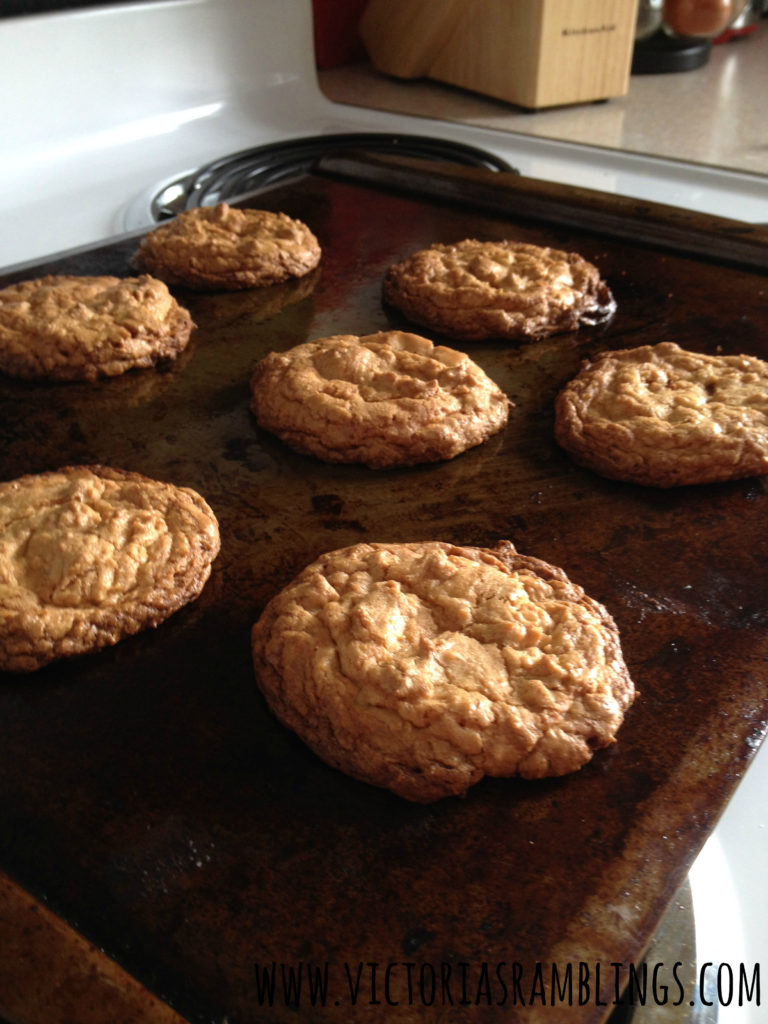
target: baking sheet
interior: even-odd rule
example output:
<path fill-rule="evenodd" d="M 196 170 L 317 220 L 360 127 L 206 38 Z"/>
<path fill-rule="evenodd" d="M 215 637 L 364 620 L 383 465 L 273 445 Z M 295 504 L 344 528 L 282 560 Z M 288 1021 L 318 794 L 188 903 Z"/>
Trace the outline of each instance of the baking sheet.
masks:
<path fill-rule="evenodd" d="M 557 226 L 482 210 L 312 175 L 251 202 L 303 218 L 323 245 L 322 270 L 310 283 L 236 295 L 180 295 L 199 326 L 177 365 L 90 385 L 31 385 L 0 378 L 0 473 L 4 479 L 73 462 L 104 462 L 198 489 L 221 520 L 222 551 L 201 598 L 158 628 L 92 657 L 55 665 L 29 677 L 0 676 L 0 867 L 192 1022 L 384 1021 L 605 1021 L 627 977 L 764 734 L 768 712 L 767 490 L 765 479 L 661 491 L 604 480 L 574 466 L 553 441 L 553 398 L 588 353 L 670 339 L 698 351 L 748 352 L 768 359 L 766 280 L 762 274 L 600 235 L 598 215 L 590 227 Z M 254 685 L 248 640 L 250 626 L 274 592 L 321 552 L 360 541 L 409 541 L 422 539 L 491 546 L 501 539 L 560 567 L 610 610 L 620 629 L 627 664 L 640 692 L 614 745 L 574 776 L 546 781 L 485 780 L 462 798 L 418 807 L 328 769 L 272 718 Z M 387 472 L 321 464 L 258 430 L 248 410 L 250 369 L 266 352 L 334 333 L 362 334 L 403 324 L 381 306 L 381 281 L 388 264 L 429 243 L 466 237 L 516 238 L 578 251 L 599 265 L 617 297 L 618 312 L 610 324 L 529 344 L 473 343 L 465 347 L 516 403 L 507 430 L 451 462 Z M 131 239 L 29 271 L 127 274 Z M 549 983 L 569 976 L 573 987 L 553 992 Z"/>

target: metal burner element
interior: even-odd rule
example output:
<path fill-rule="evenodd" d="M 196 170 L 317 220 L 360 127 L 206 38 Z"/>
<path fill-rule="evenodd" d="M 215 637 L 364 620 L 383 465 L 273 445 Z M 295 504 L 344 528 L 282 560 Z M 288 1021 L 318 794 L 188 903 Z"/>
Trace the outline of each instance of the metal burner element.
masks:
<path fill-rule="evenodd" d="M 391 153 L 507 172 L 518 173 L 505 160 L 486 151 L 458 142 L 418 135 L 381 133 L 346 133 L 342 134 L 304 137 L 260 146 L 219 159 L 166 186 L 152 199 L 151 210 L 154 221 L 168 219 L 187 209 L 241 198 L 307 173 L 319 158 L 335 152 L 355 150 L 380 153 Z"/>

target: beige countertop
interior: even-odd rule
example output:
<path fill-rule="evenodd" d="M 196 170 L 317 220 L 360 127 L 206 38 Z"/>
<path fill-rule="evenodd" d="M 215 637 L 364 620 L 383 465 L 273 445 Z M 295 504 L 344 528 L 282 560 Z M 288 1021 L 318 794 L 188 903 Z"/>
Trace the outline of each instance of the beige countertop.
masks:
<path fill-rule="evenodd" d="M 528 112 L 512 105 L 430 80 L 398 80 L 378 73 L 366 62 L 319 72 L 319 86 L 327 97 L 335 102 L 464 123 L 497 130 L 676 159 L 768 176 L 768 19 L 763 19 L 751 35 L 712 47 L 708 63 L 693 71 L 631 76 L 628 94 L 602 102 Z"/>

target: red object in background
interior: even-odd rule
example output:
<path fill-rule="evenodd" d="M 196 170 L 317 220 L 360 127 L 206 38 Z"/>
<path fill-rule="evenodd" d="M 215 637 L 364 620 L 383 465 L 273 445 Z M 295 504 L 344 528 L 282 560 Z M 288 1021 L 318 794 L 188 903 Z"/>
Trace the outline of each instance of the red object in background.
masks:
<path fill-rule="evenodd" d="M 713 45 L 727 42 L 735 39 L 739 39 L 753 33 L 758 27 L 758 23 L 755 22 L 739 28 L 728 28 L 722 33 L 712 40 Z"/>
<path fill-rule="evenodd" d="M 680 36 L 703 37 L 711 38 L 726 28 L 732 16 L 732 5 L 730 0 L 664 0 L 662 8 L 662 17 L 665 25 Z"/>
<path fill-rule="evenodd" d="M 365 56 L 366 52 L 358 33 L 358 23 L 368 0 L 313 0 L 315 56 L 318 69 L 323 70 L 362 60 Z"/>

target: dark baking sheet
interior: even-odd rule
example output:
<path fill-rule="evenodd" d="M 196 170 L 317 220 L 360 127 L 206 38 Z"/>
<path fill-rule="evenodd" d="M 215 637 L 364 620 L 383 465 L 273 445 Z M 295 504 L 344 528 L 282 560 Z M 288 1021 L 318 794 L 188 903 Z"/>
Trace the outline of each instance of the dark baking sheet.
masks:
<path fill-rule="evenodd" d="M 553 397 L 589 352 L 669 339 L 699 351 L 748 352 L 768 359 L 767 281 L 761 274 L 600 234 L 599 215 L 584 229 L 526 220 L 524 202 L 517 217 L 312 175 L 252 201 L 305 219 L 324 245 L 322 271 L 312 284 L 237 295 L 180 296 L 199 323 L 188 352 L 169 370 L 136 372 L 94 385 L 29 385 L 0 378 L 0 473 L 4 479 L 73 462 L 105 462 L 199 489 L 219 516 L 224 543 L 202 598 L 157 629 L 98 654 L 23 677 L 0 675 L 0 867 L 193 1022 L 383 1021 L 604 1021 L 615 998 L 616 963 L 638 963 L 656 925 L 761 740 L 768 715 L 767 487 L 762 479 L 662 492 L 608 481 L 575 467 L 553 442 Z M 319 553 L 359 541 L 421 539 L 487 546 L 508 538 L 522 551 L 558 565 L 612 612 L 622 634 L 626 660 L 640 692 L 615 745 L 574 776 L 549 781 L 485 780 L 465 797 L 422 807 L 353 781 L 326 767 L 271 718 L 253 682 L 248 639 L 250 626 L 274 592 Z M 465 347 L 516 402 L 507 430 L 450 462 L 388 473 L 326 464 L 295 454 L 256 428 L 248 410 L 250 369 L 267 352 L 331 333 L 366 333 L 398 324 L 380 305 L 381 278 L 389 263 L 428 243 L 469 237 L 516 238 L 577 250 L 600 266 L 619 301 L 610 324 L 529 344 L 474 343 Z M 128 273 L 131 239 L 24 272 Z M 282 968 L 328 973 L 324 1008 L 305 974 L 299 1000 L 283 997 Z M 543 995 L 540 984 L 571 966 L 587 971 L 591 989 Z M 274 1005 L 266 1007 L 261 981 L 277 965 Z"/>

